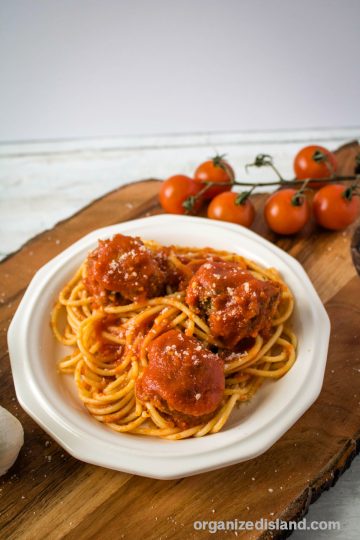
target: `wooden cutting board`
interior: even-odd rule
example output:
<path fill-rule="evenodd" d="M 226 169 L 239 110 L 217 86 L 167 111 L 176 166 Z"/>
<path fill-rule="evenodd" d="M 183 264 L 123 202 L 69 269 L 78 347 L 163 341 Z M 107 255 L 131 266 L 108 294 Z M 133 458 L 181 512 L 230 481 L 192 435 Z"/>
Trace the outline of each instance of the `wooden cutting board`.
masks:
<path fill-rule="evenodd" d="M 162 481 L 147 479 L 86 464 L 71 457 L 23 412 L 16 400 L 7 351 L 6 334 L 9 323 L 30 280 L 38 268 L 75 241 L 93 229 L 135 218 L 160 213 L 157 197 L 159 181 L 149 180 L 123 187 L 96 201 L 74 216 L 35 238 L 0 264 L 0 402 L 21 420 L 25 430 L 25 444 L 15 465 L 0 481 L 0 537 L 8 540 L 58 538 L 74 539 L 127 538 L 133 539 L 202 538 L 208 533 L 196 532 L 193 527 L 194 520 L 216 520 L 298 519 L 306 513 L 309 506 L 323 491 L 333 485 L 358 452 L 360 440 L 360 282 L 350 257 L 350 240 L 355 226 L 341 233 L 322 232 L 310 224 L 307 230 L 293 238 L 279 238 L 268 231 L 259 212 L 254 229 L 297 258 L 306 269 L 326 307 L 333 325 L 329 356 L 323 389 L 318 400 L 288 432 L 265 454 L 248 462 L 182 480 Z M 354 155 L 360 151 L 356 142 L 337 151 L 342 174 L 351 174 Z M 257 532 L 238 533 L 239 539 L 272 538 L 274 534 Z M 255 202 L 259 208 L 263 205 L 264 195 L 258 195 Z M 217 539 L 229 536 L 218 532 Z"/>

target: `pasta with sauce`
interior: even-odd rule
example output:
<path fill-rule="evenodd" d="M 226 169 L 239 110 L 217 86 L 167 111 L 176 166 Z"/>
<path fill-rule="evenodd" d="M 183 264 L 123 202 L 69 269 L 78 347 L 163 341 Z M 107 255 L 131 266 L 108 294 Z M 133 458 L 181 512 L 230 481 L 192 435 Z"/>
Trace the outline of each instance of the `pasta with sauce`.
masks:
<path fill-rule="evenodd" d="M 71 347 L 71 352 L 59 362 L 60 373 L 73 375 L 80 399 L 93 417 L 116 431 L 176 440 L 215 433 L 223 428 L 236 405 L 250 400 L 265 380 L 281 378 L 292 366 L 296 358 L 296 337 L 288 325 L 294 304 L 291 292 L 275 269 L 266 269 L 240 255 L 210 248 L 197 248 L 173 246 L 164 247 L 154 242 L 117 234 L 112 239 L 101 240 L 59 295 L 51 315 L 51 324 L 56 338 L 63 344 Z"/>

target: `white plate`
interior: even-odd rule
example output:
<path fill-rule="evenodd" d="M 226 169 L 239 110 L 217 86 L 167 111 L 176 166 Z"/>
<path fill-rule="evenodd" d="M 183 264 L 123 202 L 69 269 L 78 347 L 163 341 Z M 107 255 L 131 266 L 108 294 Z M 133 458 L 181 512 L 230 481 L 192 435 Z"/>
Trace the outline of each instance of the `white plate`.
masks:
<path fill-rule="evenodd" d="M 67 451 L 80 460 L 109 468 L 160 479 L 178 478 L 222 467 L 253 458 L 264 452 L 278 440 L 315 401 L 321 389 L 326 362 L 330 329 L 328 316 L 306 273 L 296 260 L 255 233 L 236 225 L 201 218 L 163 215 L 123 223 L 94 231 L 64 251 L 39 270 L 28 287 L 9 328 L 8 340 L 11 363 L 18 400 L 27 413 Z M 233 414 L 221 432 L 200 438 L 175 441 L 116 433 L 91 417 L 77 397 L 75 386 L 71 377 L 58 374 L 56 366 L 65 349 L 54 340 L 49 323 L 50 312 L 57 294 L 99 239 L 111 237 L 115 233 L 136 235 L 162 243 L 217 248 L 239 253 L 265 266 L 274 266 L 279 270 L 295 296 L 296 305 L 292 323 L 299 339 L 297 359 L 291 370 L 280 380 L 263 385 L 252 401 L 241 405 Z"/>

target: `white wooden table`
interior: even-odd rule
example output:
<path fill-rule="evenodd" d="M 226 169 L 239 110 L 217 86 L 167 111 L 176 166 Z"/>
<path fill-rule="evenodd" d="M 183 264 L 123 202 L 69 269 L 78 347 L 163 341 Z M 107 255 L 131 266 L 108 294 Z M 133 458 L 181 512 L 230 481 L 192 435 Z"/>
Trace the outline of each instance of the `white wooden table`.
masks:
<path fill-rule="evenodd" d="M 268 170 L 252 170 L 247 176 L 243 165 L 252 161 L 257 153 L 267 153 L 273 156 L 278 167 L 285 177 L 291 178 L 293 156 L 299 148 L 313 141 L 332 149 L 350 140 L 360 138 L 360 129 L 352 128 L 329 131 L 314 130 L 310 131 L 214 134 L 208 135 L 186 135 L 154 137 L 143 137 L 39 143 L 7 144 L 0 145 L 0 259 L 19 248 L 25 241 L 71 215 L 96 198 L 113 189 L 130 182 L 147 178 L 165 178 L 175 173 L 192 174 L 198 163 L 217 153 L 226 153 L 230 163 L 234 166 L 238 178 L 273 179 L 272 172 Z M 326 493 L 311 507 L 307 519 L 316 521 L 333 520 L 341 522 L 341 530 L 337 532 L 319 531 L 294 533 L 293 539 L 338 539 L 357 540 L 360 532 L 359 506 L 360 500 L 360 459 L 355 459 L 350 470 L 346 472 L 333 489 Z"/>

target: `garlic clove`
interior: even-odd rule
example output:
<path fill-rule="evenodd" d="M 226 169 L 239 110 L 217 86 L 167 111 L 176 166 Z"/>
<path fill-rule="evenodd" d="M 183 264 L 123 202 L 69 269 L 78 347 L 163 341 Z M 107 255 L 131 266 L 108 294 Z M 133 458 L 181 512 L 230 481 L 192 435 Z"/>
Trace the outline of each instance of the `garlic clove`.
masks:
<path fill-rule="evenodd" d="M 0 476 L 4 475 L 9 470 L 16 460 L 20 450 L 24 443 L 24 433 L 23 428 L 19 420 L 8 411 L 0 406 Z"/>

